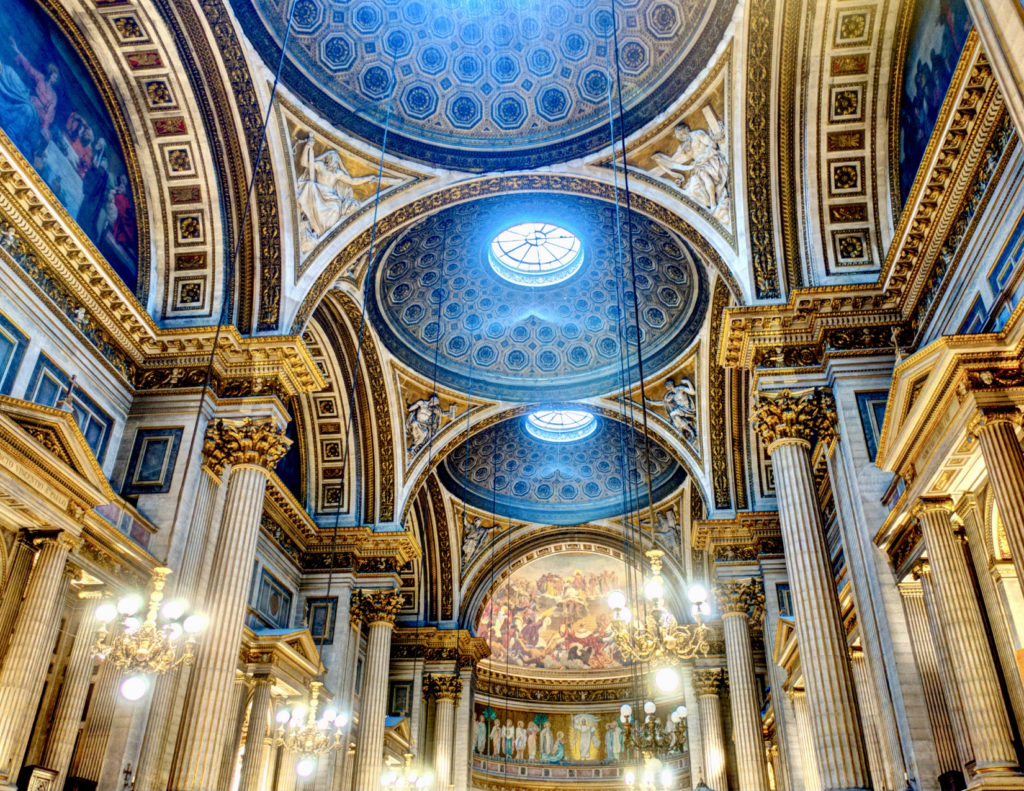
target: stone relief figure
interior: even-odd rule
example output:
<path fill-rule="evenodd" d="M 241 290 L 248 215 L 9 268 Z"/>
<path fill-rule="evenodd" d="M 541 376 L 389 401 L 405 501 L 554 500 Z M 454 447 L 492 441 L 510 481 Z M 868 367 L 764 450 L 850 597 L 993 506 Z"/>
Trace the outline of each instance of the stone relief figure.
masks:
<path fill-rule="evenodd" d="M 697 436 L 696 392 L 692 382 L 684 377 L 677 385 L 672 378 L 665 381 L 666 392 L 661 402 L 653 402 L 663 406 L 671 423 L 679 435 L 690 443 L 695 443 Z"/>
<path fill-rule="evenodd" d="M 338 152 L 331 148 L 316 156 L 313 132 L 306 132 L 305 138 L 300 135 L 296 143 L 298 176 L 296 201 L 300 217 L 300 249 L 303 254 L 309 252 L 323 236 L 343 218 L 355 211 L 361 202 L 356 199 L 354 188 L 360 185 L 376 183 L 377 174 L 356 177 L 352 176 L 344 165 Z M 382 184 L 390 186 L 397 181 L 385 177 L 381 179 Z"/>
<path fill-rule="evenodd" d="M 656 513 L 656 537 L 674 553 L 678 552 L 680 537 L 679 527 L 677 523 L 675 511 L 672 508 Z"/>
<path fill-rule="evenodd" d="M 463 519 L 462 548 L 462 567 L 466 568 L 476 555 L 486 539 L 488 533 L 494 526 L 483 526 L 481 517 L 478 516 L 471 520 L 464 514 Z"/>
<path fill-rule="evenodd" d="M 591 760 L 591 751 L 598 748 L 599 741 L 598 730 L 599 718 L 591 714 L 580 713 L 573 716 L 572 725 L 577 743 L 580 760 Z"/>
<path fill-rule="evenodd" d="M 671 153 L 657 152 L 652 155 L 655 164 L 651 171 L 655 175 L 669 179 L 689 198 L 707 210 L 721 223 L 730 224 L 728 196 L 728 163 L 722 148 L 725 142 L 724 128 L 715 118 L 711 133 L 702 129 L 692 130 L 686 122 L 678 124 L 674 131 L 674 137 L 677 142 L 675 150 Z"/>
<path fill-rule="evenodd" d="M 437 395 L 433 394 L 427 399 L 421 399 L 408 405 L 406 423 L 406 427 L 409 443 L 408 449 L 410 453 L 416 453 L 427 443 L 432 435 L 440 427 L 440 420 L 443 413 Z"/>

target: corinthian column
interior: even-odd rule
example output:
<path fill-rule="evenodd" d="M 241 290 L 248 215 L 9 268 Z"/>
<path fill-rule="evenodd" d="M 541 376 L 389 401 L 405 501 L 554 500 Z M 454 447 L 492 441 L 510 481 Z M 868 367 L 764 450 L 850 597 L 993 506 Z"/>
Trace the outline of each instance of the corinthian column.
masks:
<path fill-rule="evenodd" d="M 176 579 L 172 578 L 175 596 L 196 605 L 197 589 L 212 516 L 216 492 L 220 485 L 227 449 L 217 444 L 222 434 L 215 423 L 207 428 L 203 451 L 203 465 L 199 475 L 188 530 L 188 539 Z M 159 676 L 155 683 L 142 747 L 137 768 L 135 784 L 136 791 L 162 791 L 166 789 L 169 770 L 169 759 L 173 753 L 168 747 L 170 723 L 179 721 L 181 705 L 184 699 L 192 668 L 184 666 Z"/>
<path fill-rule="evenodd" d="M 53 648 L 63 597 L 64 569 L 68 553 L 78 540 L 63 532 L 35 540 L 38 550 L 34 566 L 28 580 L 24 598 L 16 620 L 0 676 L 0 782 L 14 783 L 17 779 L 29 736 L 30 724 L 36 714 Z"/>
<path fill-rule="evenodd" d="M 722 616 L 728 670 L 734 742 L 736 756 L 739 791 L 762 791 L 769 787 L 763 746 L 759 700 L 754 671 L 747 612 L 763 595 L 759 582 L 752 579 L 717 583 L 715 593 Z"/>
<path fill-rule="evenodd" d="M 34 551 L 26 531 L 22 530 L 18 534 L 12 547 L 10 567 L 3 582 L 0 598 L 0 662 L 4 658 L 9 638 L 19 611 L 24 590 L 31 570 Z"/>
<path fill-rule="evenodd" d="M 831 392 L 822 387 L 798 392 L 758 393 L 754 411 L 755 424 L 773 464 L 786 563 L 795 611 L 795 625 L 823 789 L 868 789 L 869 781 L 842 624 L 811 463 L 812 443 L 833 438 L 835 430 L 835 407 Z"/>
<path fill-rule="evenodd" d="M 803 791 L 821 791 L 821 781 L 814 737 L 814 730 L 811 723 L 811 715 L 805 690 L 796 690 L 792 696 L 796 718 L 802 771 L 804 782 Z"/>
<path fill-rule="evenodd" d="M 434 750 L 433 767 L 436 791 L 448 791 L 451 785 L 451 776 L 455 706 L 461 694 L 462 682 L 458 675 L 442 675 L 428 674 L 424 680 L 424 691 L 426 696 L 435 700 Z"/>
<path fill-rule="evenodd" d="M 726 755 L 721 718 L 719 694 L 720 687 L 723 682 L 723 671 L 716 669 L 694 669 L 693 674 L 693 683 L 697 695 L 701 730 L 701 737 L 704 748 L 705 781 L 713 791 L 728 791 L 725 759 Z"/>
<path fill-rule="evenodd" d="M 239 421 L 220 420 L 212 427 L 219 446 L 225 449 L 224 463 L 231 466 L 220 532 L 210 578 L 214 581 L 206 604 L 209 624 L 200 642 L 188 701 L 182 723 L 180 750 L 172 772 L 170 787 L 175 791 L 206 791 L 217 787 L 223 749 L 235 720 L 233 707 L 235 674 L 267 479 L 266 474 L 286 452 L 290 442 L 276 426 L 272 417 L 258 420 L 246 419 Z"/>
<path fill-rule="evenodd" d="M 963 553 L 953 530 L 949 499 L 924 498 L 919 505 L 920 524 L 931 567 L 936 606 L 946 633 L 949 660 L 955 673 L 964 716 L 974 750 L 976 782 L 990 778 L 1020 778 L 1008 720 L 994 663 L 988 647 L 980 612 Z"/>
<path fill-rule="evenodd" d="M 381 773 L 389 673 L 391 639 L 396 615 L 401 606 L 401 596 L 397 591 L 355 592 L 351 605 L 351 619 L 368 625 L 368 638 L 359 717 L 359 730 L 355 758 L 353 788 L 362 791 L 377 791 Z"/>
<path fill-rule="evenodd" d="M 1024 585 L 1024 452 L 1016 435 L 1016 427 L 1020 425 L 1024 416 L 1016 407 L 983 408 L 968 430 L 978 439 L 995 498 L 1005 529 L 1018 580 Z"/>
<path fill-rule="evenodd" d="M 95 661 L 92 649 L 96 634 L 94 613 L 100 596 L 98 591 L 79 593 L 83 609 L 66 669 L 63 684 L 53 717 L 53 722 L 42 761 L 43 766 L 59 773 L 53 783 L 59 789 L 67 778 L 70 765 Z"/>
<path fill-rule="evenodd" d="M 271 692 L 275 679 L 270 675 L 255 676 L 253 694 L 249 716 L 249 721 L 241 770 L 238 791 L 260 791 L 259 785 L 262 774 L 261 764 L 264 752 L 264 741 L 267 731 L 271 700 Z"/>
<path fill-rule="evenodd" d="M 888 783 L 877 726 L 881 721 L 871 677 L 863 648 L 858 646 L 850 650 L 850 659 L 857 696 L 860 706 L 861 720 L 867 754 L 870 775 L 876 791 L 895 791 Z"/>

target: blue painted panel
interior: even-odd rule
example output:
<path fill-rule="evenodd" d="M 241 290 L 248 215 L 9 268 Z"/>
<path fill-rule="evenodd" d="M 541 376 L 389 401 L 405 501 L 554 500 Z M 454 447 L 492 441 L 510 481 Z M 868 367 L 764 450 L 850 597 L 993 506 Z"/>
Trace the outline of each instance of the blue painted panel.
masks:
<path fill-rule="evenodd" d="M 857 402 L 863 431 L 868 449 L 870 460 L 875 462 L 878 446 L 878 442 L 883 424 L 888 395 L 887 391 L 857 393 Z"/>
<path fill-rule="evenodd" d="M 101 464 L 104 458 L 113 424 L 113 418 L 103 410 L 76 383 L 71 400 L 71 411 L 89 446 Z M 26 392 L 25 400 L 48 406 L 56 406 L 71 380 L 52 360 L 40 353 Z"/>
<path fill-rule="evenodd" d="M 137 431 L 122 486 L 122 495 L 130 495 L 164 493 L 169 492 L 183 431 L 182 427 L 174 428 L 148 428 Z"/>

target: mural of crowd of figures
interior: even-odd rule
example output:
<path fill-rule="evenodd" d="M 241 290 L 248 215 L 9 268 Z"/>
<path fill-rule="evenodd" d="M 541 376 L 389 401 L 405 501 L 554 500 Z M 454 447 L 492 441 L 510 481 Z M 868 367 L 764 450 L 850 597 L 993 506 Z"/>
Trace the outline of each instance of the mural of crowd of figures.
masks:
<path fill-rule="evenodd" d="M 584 553 L 560 553 L 535 560 L 514 571 L 510 578 L 499 583 L 477 621 L 476 634 L 488 641 L 491 650 L 490 661 L 495 664 L 556 670 L 601 671 L 624 667 L 626 662 L 614 642 L 611 611 L 605 602 L 610 591 L 623 589 L 625 572 L 622 561 L 600 555 Z"/>
<path fill-rule="evenodd" d="M 473 735 L 473 751 L 478 756 L 506 761 L 546 764 L 593 763 L 617 763 L 625 759 L 623 729 L 617 712 L 532 713 L 479 704 L 476 708 Z M 669 754 L 682 754 L 686 748 L 685 732 L 674 728 L 670 717 L 664 716 L 663 720 L 671 735 Z"/>
<path fill-rule="evenodd" d="M 84 63 L 59 27 L 34 0 L 3 0 L 0 9 L 0 107 L 0 126 L 125 283 L 134 291 L 137 283 L 138 245 L 135 208 L 123 155 L 111 117 Z"/>

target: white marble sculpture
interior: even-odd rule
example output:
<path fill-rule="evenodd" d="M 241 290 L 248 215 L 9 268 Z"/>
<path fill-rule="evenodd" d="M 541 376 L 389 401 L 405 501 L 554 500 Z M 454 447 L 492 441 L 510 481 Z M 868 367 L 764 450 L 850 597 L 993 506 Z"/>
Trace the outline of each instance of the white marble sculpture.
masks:
<path fill-rule="evenodd" d="M 697 437 L 696 391 L 690 379 L 684 378 L 677 385 L 672 378 L 665 381 L 666 392 L 662 400 L 658 403 L 664 408 L 673 427 L 682 438 L 691 443 L 695 442 Z"/>
<path fill-rule="evenodd" d="M 718 221 L 728 225 L 730 221 L 728 185 L 728 163 L 723 148 L 725 141 L 724 127 L 716 122 L 711 133 L 700 129 L 692 130 L 686 122 L 677 125 L 673 134 L 677 145 L 672 153 L 657 152 L 652 155 L 655 164 L 651 171 L 654 175 L 670 180 L 689 198 L 710 212 Z"/>
<path fill-rule="evenodd" d="M 411 454 L 420 450 L 427 442 L 440 425 L 440 421 L 442 414 L 438 396 L 434 394 L 427 399 L 421 399 L 409 404 L 407 410 L 406 427 L 409 443 L 409 450 Z"/>

